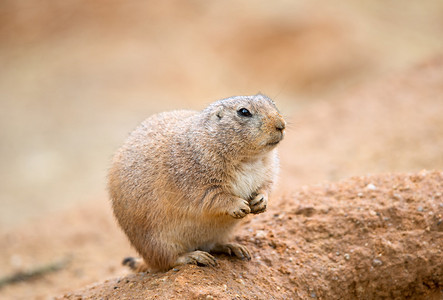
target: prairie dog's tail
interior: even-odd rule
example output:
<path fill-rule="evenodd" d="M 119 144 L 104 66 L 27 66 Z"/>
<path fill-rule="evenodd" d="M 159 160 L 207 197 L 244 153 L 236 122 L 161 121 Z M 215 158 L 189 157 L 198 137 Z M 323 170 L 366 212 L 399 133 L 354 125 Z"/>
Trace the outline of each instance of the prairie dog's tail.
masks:
<path fill-rule="evenodd" d="M 146 272 L 150 269 L 148 267 L 142 258 L 132 257 L 127 257 L 122 261 L 122 265 L 128 266 L 131 270 L 137 273 L 142 272 Z"/>

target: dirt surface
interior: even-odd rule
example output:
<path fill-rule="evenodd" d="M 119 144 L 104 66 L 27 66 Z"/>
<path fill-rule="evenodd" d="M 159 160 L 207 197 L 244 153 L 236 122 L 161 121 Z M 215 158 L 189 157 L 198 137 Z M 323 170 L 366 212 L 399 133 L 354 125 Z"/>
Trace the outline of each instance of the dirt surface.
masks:
<path fill-rule="evenodd" d="M 141 273 L 115 278 L 83 290 L 64 294 L 63 299 L 254 299 L 438 299 L 443 296 L 443 173 L 423 171 L 417 174 L 385 175 L 352 178 L 341 182 L 300 188 L 277 199 L 266 213 L 246 220 L 238 232 L 237 241 L 247 246 L 254 255 L 250 263 L 218 255 L 218 267 L 183 266 L 164 273 L 150 274 Z"/>

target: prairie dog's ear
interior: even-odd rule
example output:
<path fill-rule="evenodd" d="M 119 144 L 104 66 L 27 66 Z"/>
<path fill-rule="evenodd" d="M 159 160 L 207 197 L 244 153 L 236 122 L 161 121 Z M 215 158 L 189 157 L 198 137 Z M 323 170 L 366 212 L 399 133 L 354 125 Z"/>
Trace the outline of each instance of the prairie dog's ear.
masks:
<path fill-rule="evenodd" d="M 223 106 L 221 106 L 217 108 L 215 114 L 218 118 L 219 119 L 221 119 L 223 117 L 224 113 L 224 111 Z"/>

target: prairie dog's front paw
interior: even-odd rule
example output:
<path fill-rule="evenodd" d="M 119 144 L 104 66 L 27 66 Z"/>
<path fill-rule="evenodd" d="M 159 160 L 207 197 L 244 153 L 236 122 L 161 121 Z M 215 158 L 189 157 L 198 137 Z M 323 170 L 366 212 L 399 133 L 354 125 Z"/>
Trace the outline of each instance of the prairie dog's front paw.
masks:
<path fill-rule="evenodd" d="M 251 213 L 256 214 L 258 214 L 263 212 L 266 210 L 268 203 L 268 198 L 267 194 L 258 194 L 255 198 L 250 201 L 249 206 L 250 204 Z"/>
<path fill-rule="evenodd" d="M 238 201 L 233 204 L 232 208 L 228 210 L 228 214 L 234 218 L 239 219 L 244 217 L 251 212 L 251 210 L 247 201 L 242 199 L 238 199 Z"/>

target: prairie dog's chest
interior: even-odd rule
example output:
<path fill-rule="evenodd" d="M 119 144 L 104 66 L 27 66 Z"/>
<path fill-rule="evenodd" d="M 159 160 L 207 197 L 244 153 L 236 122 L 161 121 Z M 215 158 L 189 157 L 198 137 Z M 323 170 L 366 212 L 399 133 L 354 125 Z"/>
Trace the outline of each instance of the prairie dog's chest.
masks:
<path fill-rule="evenodd" d="M 233 182 L 231 184 L 233 194 L 239 197 L 247 200 L 252 194 L 258 190 L 268 178 L 269 174 L 269 167 L 265 159 L 258 159 L 251 162 L 247 162 L 240 165 L 237 170 L 235 174 Z"/>

